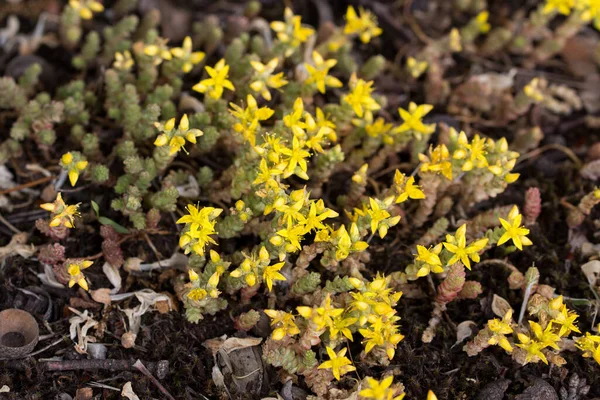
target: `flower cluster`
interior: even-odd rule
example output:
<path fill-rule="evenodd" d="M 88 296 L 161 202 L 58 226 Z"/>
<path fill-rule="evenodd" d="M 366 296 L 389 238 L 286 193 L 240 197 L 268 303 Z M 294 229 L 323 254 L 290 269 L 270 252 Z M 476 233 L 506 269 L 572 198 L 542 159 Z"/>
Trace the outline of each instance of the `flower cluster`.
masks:
<path fill-rule="evenodd" d="M 511 354 L 514 360 L 523 365 L 532 362 L 552 363 L 560 366 L 566 362 L 559 354 L 564 347 L 564 342 L 573 332 L 580 333 L 576 323 L 578 316 L 574 311 L 568 309 L 563 302 L 563 297 L 559 296 L 552 299 L 548 299 L 536 293 L 529 301 L 528 306 L 530 318 L 527 322 L 528 327 L 516 324 L 512 318 L 513 313 L 512 309 L 508 309 L 502 318 L 489 320 L 486 326 L 475 338 L 464 347 L 469 355 L 473 355 L 490 345 L 497 345 L 503 348 L 506 352 Z M 585 339 L 594 336 L 589 334 L 585 337 L 577 339 L 576 343 L 585 353 L 591 343 Z"/>
<path fill-rule="evenodd" d="M 88 163 L 85 156 L 79 152 L 74 151 L 63 154 L 60 160 L 60 164 L 63 169 L 67 171 L 68 177 L 70 182 L 72 186 L 75 186 L 77 182 L 82 171 L 87 167 Z"/>
<path fill-rule="evenodd" d="M 512 183 L 518 179 L 519 174 L 511 172 L 515 165 L 519 154 L 509 150 L 507 141 L 503 138 L 497 141 L 490 139 L 484 139 L 477 135 L 469 142 L 465 133 L 461 131 L 460 133 L 451 128 L 450 133 L 450 144 L 447 146 L 443 144 L 437 146 L 429 151 L 429 156 L 422 154 L 419 157 L 422 163 L 421 172 L 429 172 L 438 173 L 450 180 L 457 176 L 470 180 L 489 174 L 491 182 L 486 184 L 497 185 L 501 182 Z"/>
<path fill-rule="evenodd" d="M 180 120 L 179 125 L 176 129 L 175 125 L 176 121 L 173 117 L 165 123 L 155 123 L 155 127 L 162 132 L 156 139 L 154 143 L 155 146 L 160 147 L 168 145 L 169 147 L 169 154 L 174 155 L 183 149 L 185 153 L 186 151 L 185 147 L 186 139 L 189 143 L 196 144 L 196 138 L 203 135 L 203 132 L 198 129 L 190 129 L 189 124 L 189 120 L 187 114 L 184 114 Z"/>
<path fill-rule="evenodd" d="M 80 203 L 73 205 L 68 205 L 63 201 L 61 193 L 58 193 L 54 202 L 40 205 L 41 208 L 52 213 L 49 225 L 51 227 L 56 227 L 63 226 L 67 228 L 74 228 L 74 218 L 80 216 L 78 209 Z"/>
<path fill-rule="evenodd" d="M 217 233 L 214 228 L 216 223 L 215 219 L 220 215 L 223 210 L 218 208 L 206 207 L 199 208 L 191 204 L 187 206 L 188 214 L 181 217 L 176 223 L 185 225 L 179 240 L 179 244 L 186 254 L 193 252 L 198 255 L 203 256 L 205 251 L 205 247 L 209 244 L 216 244 L 215 240 L 210 236 Z"/>

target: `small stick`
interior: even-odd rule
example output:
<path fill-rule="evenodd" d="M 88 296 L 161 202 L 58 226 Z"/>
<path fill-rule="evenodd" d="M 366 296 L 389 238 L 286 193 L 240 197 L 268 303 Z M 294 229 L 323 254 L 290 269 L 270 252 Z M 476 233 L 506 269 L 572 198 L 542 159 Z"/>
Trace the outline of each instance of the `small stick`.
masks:
<path fill-rule="evenodd" d="M 176 400 L 152 374 L 144 365 L 139 359 L 138 359 L 133 366 L 153 382 L 158 389 L 170 400 Z"/>
<path fill-rule="evenodd" d="M 0 214 L 0 222 L 2 223 L 10 229 L 13 233 L 18 234 L 22 232 L 18 229 L 8 221 Z"/>
<path fill-rule="evenodd" d="M 44 371 L 78 371 L 97 370 L 120 371 L 128 371 L 139 370 L 132 361 L 126 360 L 107 359 L 103 360 L 91 359 L 89 360 L 85 359 L 83 360 L 73 360 L 51 361 L 32 363 L 28 361 L 13 360 L 9 361 L 0 361 L 0 369 L 5 368 L 23 371 L 28 368 L 37 366 Z M 158 362 L 147 362 L 148 370 L 154 371 L 161 380 L 167 375 L 169 363 L 166 359 Z"/>
<path fill-rule="evenodd" d="M 3 190 L 0 191 L 0 195 L 2 195 L 21 190 L 27 188 L 39 185 L 49 181 L 53 179 L 53 176 L 47 176 L 27 183 Z"/>

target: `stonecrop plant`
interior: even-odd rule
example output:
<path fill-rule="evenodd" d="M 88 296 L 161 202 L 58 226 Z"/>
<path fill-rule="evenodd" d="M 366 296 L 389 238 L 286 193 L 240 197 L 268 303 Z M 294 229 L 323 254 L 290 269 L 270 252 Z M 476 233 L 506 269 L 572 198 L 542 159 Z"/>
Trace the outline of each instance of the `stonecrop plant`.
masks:
<path fill-rule="evenodd" d="M 263 362 L 277 369 L 282 383 L 300 378 L 319 399 L 339 390 L 340 398 L 401 400 L 407 395 L 397 376 L 394 360 L 404 357 L 403 340 L 413 331 L 412 322 L 402 318 L 403 292 L 415 292 L 418 284 L 428 288 L 422 296 L 432 307 L 430 323 L 419 333 L 426 344 L 433 341 L 448 307 L 459 301 L 476 299 L 484 290 L 477 278 L 489 258 L 504 257 L 536 245 L 527 211 L 515 204 L 492 208 L 489 203 L 519 179 L 518 153 L 506 138 L 487 135 L 483 125 L 463 123 L 458 130 L 436 122 L 439 102 L 405 93 L 399 101 L 390 101 L 376 78 L 391 66 L 380 56 L 354 61 L 351 49 L 384 39 L 375 14 L 367 8 L 348 6 L 342 26 L 335 26 L 323 37 L 290 8 L 269 24 L 261 20 L 233 38 L 208 20 L 177 44 L 162 37 L 157 22 L 125 15 L 100 35 L 82 34 L 87 28 L 79 19 L 90 20 L 105 10 L 100 1 L 70 0 L 61 18 L 64 45 L 82 52 L 76 67 L 102 75 L 93 85 L 77 80 L 59 88 L 54 99 L 46 92 L 33 96 L 26 83 L 3 77 L 3 87 L 21 101 L 7 104 L 19 115 L 35 116 L 34 123 L 19 116 L 18 129 L 0 144 L 3 160 L 28 150 L 26 138 L 33 138 L 61 174 L 50 201 L 39 206 L 50 214 L 36 222 L 37 228 L 52 240 L 41 257 L 64 286 L 88 292 L 98 286 L 92 273 L 99 263 L 65 254 L 68 236 L 86 219 L 102 233 L 103 258 L 117 270 L 127 264 L 120 246 L 126 240 L 141 238 L 152 245 L 150 235 L 176 235 L 184 263 L 163 276 L 173 287 L 189 321 L 196 324 L 211 315 L 234 315 L 243 307 L 267 315 L 271 329 L 261 345 Z M 523 303 L 520 315 L 507 303 L 463 347 L 471 357 L 494 345 L 519 364 L 537 363 L 565 365 L 564 350 L 578 348 L 583 356 L 600 364 L 600 336 L 578 325 L 578 316 L 567 297 L 542 291 L 537 278 L 522 277 Z M 442 56 L 472 49 L 476 40 L 493 30 L 483 10 L 462 27 L 427 45 L 427 50 L 409 57 L 399 70 L 411 82 L 436 73 Z M 560 14 L 583 26 L 590 22 L 600 29 L 600 8 L 594 2 L 547 0 L 535 14 L 547 25 Z M 545 102 L 549 92 L 533 80 L 523 90 L 517 110 Z M 410 256 L 381 261 L 381 242 L 405 249 Z M 77 203 L 80 191 L 90 186 L 101 188 L 104 197 L 88 204 Z M 62 153 L 49 155 L 48 145 L 59 137 Z M 96 119 L 111 129 L 110 135 L 92 127 Z M 581 206 L 582 219 L 592 209 Z M 586 204 L 600 202 L 590 194 Z M 62 189 L 67 177 L 72 187 Z"/>

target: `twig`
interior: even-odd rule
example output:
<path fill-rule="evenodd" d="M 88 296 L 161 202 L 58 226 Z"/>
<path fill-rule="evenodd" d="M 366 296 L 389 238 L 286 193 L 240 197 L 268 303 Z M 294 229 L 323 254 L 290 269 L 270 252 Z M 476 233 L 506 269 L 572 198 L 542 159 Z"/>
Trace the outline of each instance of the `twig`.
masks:
<path fill-rule="evenodd" d="M 21 185 L 15 186 L 11 188 L 5 189 L 0 191 L 0 195 L 8 194 L 9 193 L 19 191 L 23 189 L 39 185 L 49 181 L 53 179 L 53 176 L 47 176 Z"/>
<path fill-rule="evenodd" d="M 61 338 L 43 348 L 39 350 L 29 354 L 25 357 L 32 357 L 43 352 L 60 343 L 66 340 L 66 337 L 61 337 Z"/>
<path fill-rule="evenodd" d="M 562 152 L 575 163 L 578 168 L 582 166 L 582 162 L 573 151 L 565 146 L 558 144 L 554 143 L 543 146 L 523 155 L 518 159 L 517 164 L 521 164 L 522 162 L 532 158 L 536 157 L 549 150 L 557 150 Z"/>
<path fill-rule="evenodd" d="M 174 398 L 164 387 L 152 374 L 144 365 L 139 359 L 138 359 L 133 366 L 153 382 L 156 387 L 169 399 L 171 400 L 175 400 Z"/>
<path fill-rule="evenodd" d="M 8 221 L 0 214 L 0 221 L 14 233 L 17 234 L 21 233 L 21 231 L 19 230 L 13 225 Z"/>
<path fill-rule="evenodd" d="M 129 371 L 140 370 L 135 365 L 139 360 L 135 363 L 128 360 L 121 360 L 111 359 L 101 360 L 93 359 L 85 360 L 72 360 L 50 361 L 39 362 L 32 365 L 31 361 L 18 360 L 4 361 L 0 362 L 0 369 L 4 368 L 22 371 L 37 365 L 42 371 L 81 371 L 96 370 L 119 371 Z M 148 368 L 146 371 L 154 371 L 161 380 L 167 375 L 169 363 L 166 359 L 158 362 L 147 362 Z"/>

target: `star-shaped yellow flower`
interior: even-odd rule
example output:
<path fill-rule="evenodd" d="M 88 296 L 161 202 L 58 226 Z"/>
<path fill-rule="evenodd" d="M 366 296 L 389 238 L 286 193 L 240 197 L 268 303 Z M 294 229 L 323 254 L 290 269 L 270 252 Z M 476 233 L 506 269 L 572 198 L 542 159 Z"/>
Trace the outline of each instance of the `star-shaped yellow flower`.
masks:
<path fill-rule="evenodd" d="M 216 63 L 214 67 L 206 66 L 205 68 L 210 78 L 202 80 L 191 88 L 194 90 L 201 93 L 207 93 L 209 97 L 210 97 L 216 100 L 221 99 L 224 89 L 227 89 L 231 91 L 235 91 L 235 88 L 230 80 L 228 79 L 230 66 L 226 65 L 225 59 L 221 59 Z"/>
<path fill-rule="evenodd" d="M 499 218 L 503 228 L 505 229 L 505 233 L 500 238 L 497 245 L 501 245 L 511 239 L 515 245 L 519 250 L 523 250 L 523 246 L 528 246 L 533 244 L 530 239 L 526 237 L 530 230 L 521 226 L 522 216 L 519 212 L 517 206 L 513 206 L 508 216 L 508 221 L 501 218 Z"/>
<path fill-rule="evenodd" d="M 345 355 L 347 351 L 346 347 L 343 348 L 336 354 L 334 350 L 330 347 L 326 347 L 326 350 L 331 360 L 326 361 L 319 365 L 318 369 L 331 369 L 334 376 L 337 380 L 341 380 L 341 376 L 349 372 L 357 370 L 352 364 L 352 363 Z"/>

